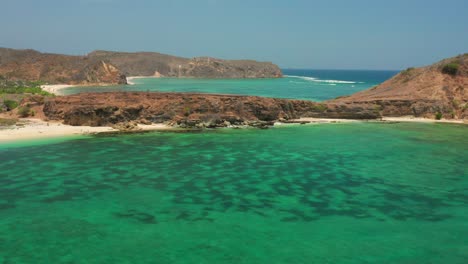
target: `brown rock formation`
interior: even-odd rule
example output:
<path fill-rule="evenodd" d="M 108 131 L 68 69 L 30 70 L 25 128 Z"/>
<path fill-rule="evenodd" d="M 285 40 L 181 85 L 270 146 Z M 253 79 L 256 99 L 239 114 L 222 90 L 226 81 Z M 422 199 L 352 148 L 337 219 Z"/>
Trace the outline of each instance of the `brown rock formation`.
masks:
<path fill-rule="evenodd" d="M 410 115 L 433 118 L 438 114 L 446 118 L 452 118 L 463 119 L 468 118 L 468 54 L 464 54 L 453 58 L 443 60 L 430 66 L 419 68 L 410 68 L 401 72 L 397 75 L 389 80 L 373 88 L 345 97 L 338 98 L 328 102 L 337 106 L 350 112 L 354 108 L 359 107 L 363 109 L 373 110 L 384 116 L 397 116 Z"/>
<path fill-rule="evenodd" d="M 92 84 L 126 84 L 126 76 L 156 76 L 210 78 L 259 78 L 278 77 L 282 76 L 281 70 L 275 64 L 252 61 L 233 61 L 210 58 L 202 58 L 188 59 L 150 52 L 130 53 L 99 51 L 92 52 L 86 56 L 74 56 L 42 53 L 32 50 L 19 50 L 0 48 L 0 74 L 12 80 L 24 80 L 35 81 L 40 80 L 51 83 L 87 85 Z"/>
<path fill-rule="evenodd" d="M 6 49 L 0 48 L 0 75 L 4 76 L 11 80 L 20 80 L 35 81 L 39 80 L 54 84 L 55 83 L 61 83 L 82 85 L 103 83 L 104 84 L 126 84 L 126 77 L 114 66 L 103 60 L 89 58 L 80 56 L 73 56 L 41 53 L 33 50 L 22 50 Z"/>
<path fill-rule="evenodd" d="M 45 116 L 51 120 L 63 120 L 65 124 L 76 125 L 105 126 L 134 121 L 142 123 L 152 122 L 177 124 L 188 127 L 220 127 L 230 125 L 242 125 L 263 126 L 282 119 L 290 119 L 302 117 L 334 117 L 367 118 L 376 118 L 375 113 L 357 109 L 354 113 L 342 113 L 338 110 L 329 109 L 326 105 L 309 101 L 268 98 L 249 96 L 199 94 L 175 93 L 117 92 L 111 93 L 86 93 L 53 98 L 46 102 L 43 109 Z"/>
<path fill-rule="evenodd" d="M 184 77 L 207 78 L 271 78 L 282 77 L 282 73 L 279 67 L 269 62 L 260 62 L 249 60 L 225 60 L 207 57 L 189 59 L 151 52 L 126 53 L 122 52 L 96 51 L 89 54 L 88 57 L 108 61 L 119 68 L 128 76 L 153 76 L 157 74 L 167 77 Z"/>

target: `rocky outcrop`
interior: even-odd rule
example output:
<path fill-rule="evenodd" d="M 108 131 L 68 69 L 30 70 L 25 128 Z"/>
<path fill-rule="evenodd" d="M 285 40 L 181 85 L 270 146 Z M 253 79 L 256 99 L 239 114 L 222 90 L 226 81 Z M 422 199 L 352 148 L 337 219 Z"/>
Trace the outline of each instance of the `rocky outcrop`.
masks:
<path fill-rule="evenodd" d="M 43 81 L 53 84 L 73 84 L 80 85 L 103 84 L 126 84 L 126 76 L 190 77 L 199 78 L 264 78 L 281 77 L 282 73 L 278 66 L 270 63 L 242 60 L 233 61 L 210 58 L 198 58 L 190 59 L 149 52 L 129 53 L 101 51 L 96 51 L 84 56 L 76 56 L 42 53 L 32 50 L 20 50 L 0 48 L 0 75 L 12 80 Z"/>
<path fill-rule="evenodd" d="M 225 60 L 208 57 L 203 57 L 190 59 L 172 56 L 158 53 L 148 52 L 127 53 L 121 52 L 97 51 L 88 54 L 88 57 L 101 60 L 105 60 L 115 65 L 124 72 L 127 76 L 154 76 L 156 75 L 168 77 L 183 77 L 206 78 L 273 78 L 282 77 L 282 73 L 278 66 L 268 62 L 260 62 L 249 60 Z"/>
<path fill-rule="evenodd" d="M 6 49 L 0 48 L 0 75 L 12 80 L 17 80 L 36 81 L 41 80 L 52 84 L 57 83 L 61 83 L 81 85 L 100 84 L 126 84 L 126 78 L 124 74 L 114 66 L 104 60 L 92 59 L 80 56 L 73 56 L 41 53 L 33 50 L 22 50 Z"/>
<path fill-rule="evenodd" d="M 115 92 L 110 93 L 87 93 L 51 98 L 45 104 L 43 110 L 46 117 L 51 120 L 62 120 L 66 124 L 72 125 L 107 126 L 135 121 L 139 123 L 166 123 L 183 127 L 223 127 L 233 125 L 247 125 L 261 127 L 270 125 L 279 120 L 286 120 L 304 117 L 345 117 L 361 119 L 373 118 L 377 117 L 374 112 L 367 112 L 361 109 L 355 109 L 354 113 L 340 112 L 341 109 L 330 108 L 326 105 L 309 101 L 268 98 L 249 96 L 198 94 L 176 93 Z"/>
<path fill-rule="evenodd" d="M 426 117 L 431 118 L 438 117 L 462 119 L 468 119 L 468 54 L 464 54 L 453 58 L 443 60 L 430 66 L 419 68 L 410 68 L 401 72 L 397 75 L 389 80 L 373 88 L 345 97 L 337 98 L 326 103 L 336 108 L 349 109 L 361 108 L 369 111 L 374 111 L 383 116 L 396 116 L 411 115 L 419 117 Z"/>
<path fill-rule="evenodd" d="M 83 77 L 87 83 L 93 83 L 116 84 L 114 83 L 121 84 L 127 84 L 126 76 L 119 71 L 116 67 L 109 63 L 103 61 L 99 61 L 95 63 L 88 65 L 83 71 Z"/>

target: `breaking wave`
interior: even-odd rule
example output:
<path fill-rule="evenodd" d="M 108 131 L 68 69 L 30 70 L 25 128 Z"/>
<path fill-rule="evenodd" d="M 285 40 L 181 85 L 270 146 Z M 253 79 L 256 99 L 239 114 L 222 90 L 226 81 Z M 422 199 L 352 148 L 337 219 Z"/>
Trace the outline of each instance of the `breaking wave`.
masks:
<path fill-rule="evenodd" d="M 311 77 L 302 76 L 286 75 L 285 77 L 293 78 L 297 78 L 308 81 L 321 83 L 336 84 L 349 84 L 364 83 L 362 82 L 347 81 L 339 80 L 322 80 L 317 78 Z"/>

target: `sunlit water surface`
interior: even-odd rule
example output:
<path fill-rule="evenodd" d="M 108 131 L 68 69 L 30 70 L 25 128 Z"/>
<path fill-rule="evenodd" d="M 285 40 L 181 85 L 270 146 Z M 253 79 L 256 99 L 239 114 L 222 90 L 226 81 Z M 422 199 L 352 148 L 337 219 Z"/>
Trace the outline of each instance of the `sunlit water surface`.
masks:
<path fill-rule="evenodd" d="M 0 263 L 282 263 L 465 263 L 468 258 L 468 139 L 465 126 L 455 125 L 354 123 L 348 124 L 293 125 L 264 130 L 251 129 L 206 131 L 202 133 L 152 133 L 132 135 L 85 137 L 51 141 L 41 141 L 0 145 Z"/>

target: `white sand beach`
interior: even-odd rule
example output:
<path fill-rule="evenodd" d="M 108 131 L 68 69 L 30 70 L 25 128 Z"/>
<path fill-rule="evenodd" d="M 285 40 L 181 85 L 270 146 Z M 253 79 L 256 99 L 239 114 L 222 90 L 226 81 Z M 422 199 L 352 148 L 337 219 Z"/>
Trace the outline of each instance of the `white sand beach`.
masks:
<path fill-rule="evenodd" d="M 8 142 L 20 140 L 46 138 L 77 135 L 83 135 L 107 132 L 118 132 L 118 130 L 111 127 L 75 126 L 65 125 L 58 122 L 48 122 L 38 119 L 33 119 L 29 118 L 27 119 L 20 119 L 16 125 L 5 127 L 0 127 L 0 142 Z M 143 131 L 148 131 L 169 130 L 174 128 L 164 124 L 153 124 L 151 125 L 138 125 L 138 130 Z"/>
<path fill-rule="evenodd" d="M 344 123 L 359 122 L 363 120 L 347 119 L 339 119 L 323 118 L 319 118 L 303 117 L 305 118 L 301 118 L 292 120 L 289 121 L 300 123 L 300 122 L 311 123 Z"/>
<path fill-rule="evenodd" d="M 93 134 L 109 132 L 116 132 L 120 131 L 111 127 L 72 126 L 62 124 L 58 122 L 45 121 L 34 118 L 22 118 L 24 119 L 19 119 L 16 125 L 4 127 L 0 127 L 0 143 L 5 142 L 9 142 L 21 140 L 47 138 L 67 136 Z M 407 117 L 386 117 L 381 120 L 364 120 L 342 119 L 318 118 L 303 118 L 292 120 L 290 120 L 298 123 L 303 122 L 307 122 L 311 124 L 330 123 L 341 123 L 364 122 L 368 121 L 373 122 L 408 122 L 431 123 L 443 123 L 468 124 L 468 121 L 458 120 L 437 120 L 425 118 Z M 174 130 L 174 127 L 164 124 L 155 124 L 147 125 L 139 124 L 137 129 L 134 131 L 155 131 Z M 289 123 L 276 122 L 274 126 L 288 125 Z"/>
<path fill-rule="evenodd" d="M 393 122 L 406 122 L 427 123 L 444 123 L 463 124 L 468 124 L 468 120 L 454 119 L 443 119 L 439 120 L 426 118 L 409 116 L 403 116 L 401 117 L 384 117 L 380 120 L 382 121 Z"/>
<path fill-rule="evenodd" d="M 127 81 L 127 84 L 130 85 L 135 85 L 135 82 L 132 81 L 136 79 L 149 78 L 160 78 L 163 76 L 159 74 L 156 75 L 150 76 L 130 76 L 126 77 Z"/>
<path fill-rule="evenodd" d="M 468 120 L 452 119 L 444 119 L 438 120 L 426 118 L 409 116 L 403 116 L 401 117 L 383 117 L 380 119 L 361 120 L 353 119 L 342 119 L 320 118 L 301 118 L 293 120 L 292 121 L 300 123 L 300 122 L 321 123 L 341 123 L 360 122 L 364 122 L 368 121 L 373 122 L 404 122 L 427 123 L 443 123 L 464 124 L 468 124 Z"/>
<path fill-rule="evenodd" d="M 56 95 L 61 95 L 60 91 L 67 88 L 73 87 L 75 85 L 57 84 L 55 85 L 42 85 L 41 87 L 44 91 L 55 94 Z"/>

